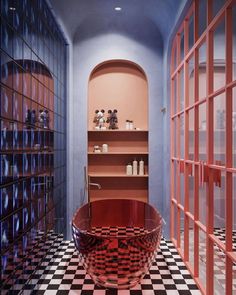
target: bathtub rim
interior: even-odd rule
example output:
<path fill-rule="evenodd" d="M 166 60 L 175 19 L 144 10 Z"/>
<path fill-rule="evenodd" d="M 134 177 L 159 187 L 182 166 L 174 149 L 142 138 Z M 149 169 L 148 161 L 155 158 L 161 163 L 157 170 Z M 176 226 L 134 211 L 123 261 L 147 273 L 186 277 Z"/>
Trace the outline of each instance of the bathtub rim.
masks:
<path fill-rule="evenodd" d="M 97 200 L 90 202 L 89 202 L 83 205 L 77 209 L 73 216 L 71 225 L 72 227 L 72 231 L 74 230 L 73 227 L 74 228 L 81 233 L 88 236 L 104 239 L 132 239 L 152 234 L 156 232 L 157 231 L 159 231 L 158 234 L 161 234 L 163 225 L 163 219 L 161 215 L 157 209 L 155 207 L 148 203 L 139 200 L 131 199 L 126 199 L 120 198 L 114 199 L 109 198 L 105 199 Z M 100 234 L 98 235 L 89 231 L 81 229 L 78 228 L 75 224 L 75 217 L 79 210 L 88 205 L 92 203 L 103 201 L 107 201 L 106 200 L 112 201 L 116 200 L 120 200 L 124 201 L 125 200 L 130 201 L 134 201 L 145 204 L 151 207 L 155 212 L 160 219 L 160 223 L 156 227 L 151 230 L 147 232 L 136 234 L 131 236 L 123 235 L 117 235 L 119 236 L 114 235 L 112 236 L 107 234 L 105 235 Z"/>

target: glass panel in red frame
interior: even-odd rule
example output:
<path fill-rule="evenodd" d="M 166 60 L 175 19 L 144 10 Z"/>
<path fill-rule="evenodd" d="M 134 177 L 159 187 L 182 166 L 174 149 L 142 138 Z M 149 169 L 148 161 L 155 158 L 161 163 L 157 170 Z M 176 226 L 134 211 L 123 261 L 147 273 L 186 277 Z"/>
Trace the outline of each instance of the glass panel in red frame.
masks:
<path fill-rule="evenodd" d="M 214 183 L 214 195 L 213 193 L 214 201 L 213 207 L 214 209 L 214 218 L 213 216 L 214 224 L 214 233 L 216 237 L 224 243 L 225 243 L 225 239 L 226 217 L 226 176 L 225 172 L 215 169 L 211 169 L 210 172 L 212 175 Z"/>
<path fill-rule="evenodd" d="M 198 69 L 199 73 L 198 74 L 198 84 L 199 82 L 198 89 L 198 93 L 199 97 L 195 99 L 200 100 L 206 97 L 207 91 L 207 86 L 206 81 L 207 83 L 206 74 L 206 42 L 205 42 L 199 47 L 198 52 L 198 61 L 199 59 Z M 196 86 L 197 88 L 197 85 Z"/>
<path fill-rule="evenodd" d="M 226 157 L 226 114 L 225 103 L 226 105 L 225 98 L 225 93 L 222 94 L 213 98 L 214 100 L 214 152 L 214 163 L 217 165 L 224 166 L 226 162 L 225 155 Z"/>
<path fill-rule="evenodd" d="M 216 244 L 214 244 L 214 260 L 213 258 L 214 264 L 214 294 L 226 294 L 226 279 L 225 275 L 226 271 L 226 258 L 225 253 L 218 248 Z"/>
<path fill-rule="evenodd" d="M 188 157 L 190 160 L 194 160 L 194 146 L 195 140 L 194 136 L 195 138 L 194 125 L 194 109 L 192 109 L 188 111 L 189 121 L 189 132 L 188 137 L 189 141 L 188 143 L 189 153 Z"/>
<path fill-rule="evenodd" d="M 207 133 L 206 128 L 207 130 L 206 113 L 206 103 L 203 103 L 199 105 L 199 140 L 199 160 L 204 161 L 206 161 L 207 157 Z"/>
<path fill-rule="evenodd" d="M 232 92 L 233 96 L 233 105 L 232 122 L 232 129 L 233 129 L 232 131 L 233 135 L 232 133 L 233 147 L 233 167 L 236 168 L 236 87 L 234 87 Z"/>
<path fill-rule="evenodd" d="M 199 19 L 198 21 L 199 27 L 198 26 L 199 38 L 206 29 L 207 23 L 207 0 L 199 0 L 198 3 L 199 3 L 199 7 L 198 11 Z"/>
<path fill-rule="evenodd" d="M 225 68 L 225 62 L 226 54 L 225 43 L 225 23 L 224 19 L 222 19 L 215 29 L 213 35 L 213 40 L 214 46 L 213 44 L 214 74 L 213 85 L 214 85 L 213 89 L 215 91 L 223 87 L 224 87 L 226 81 Z"/>

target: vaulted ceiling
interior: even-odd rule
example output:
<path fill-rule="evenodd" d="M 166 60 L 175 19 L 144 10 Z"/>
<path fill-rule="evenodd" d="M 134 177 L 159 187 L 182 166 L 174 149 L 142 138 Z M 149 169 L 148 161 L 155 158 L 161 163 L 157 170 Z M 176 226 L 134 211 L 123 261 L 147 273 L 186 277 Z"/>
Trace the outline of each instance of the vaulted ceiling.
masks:
<path fill-rule="evenodd" d="M 143 39 L 154 38 L 161 35 L 162 39 L 164 40 L 168 37 L 177 17 L 178 12 L 187 1 L 185 0 L 49 0 L 55 13 L 62 21 L 71 39 L 83 39 L 92 37 L 95 35 L 104 33 L 115 32 L 128 35 L 132 37 Z M 116 11 L 114 7 L 121 7 L 122 11 Z"/>

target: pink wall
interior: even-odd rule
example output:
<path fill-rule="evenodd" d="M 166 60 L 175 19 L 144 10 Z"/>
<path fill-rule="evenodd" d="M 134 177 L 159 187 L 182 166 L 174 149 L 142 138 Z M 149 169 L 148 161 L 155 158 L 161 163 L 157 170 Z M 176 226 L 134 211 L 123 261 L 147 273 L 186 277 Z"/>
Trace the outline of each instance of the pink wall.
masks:
<path fill-rule="evenodd" d="M 119 129 L 125 129 L 125 120 L 134 120 L 134 126 L 143 129 L 148 129 L 148 87 L 145 75 L 138 67 L 131 63 L 124 61 L 115 61 L 113 62 L 109 62 L 98 67 L 92 74 L 89 82 L 88 103 L 88 128 L 93 129 L 94 125 L 93 120 L 96 109 L 104 109 L 106 118 L 108 109 L 118 109 L 118 123 Z"/>

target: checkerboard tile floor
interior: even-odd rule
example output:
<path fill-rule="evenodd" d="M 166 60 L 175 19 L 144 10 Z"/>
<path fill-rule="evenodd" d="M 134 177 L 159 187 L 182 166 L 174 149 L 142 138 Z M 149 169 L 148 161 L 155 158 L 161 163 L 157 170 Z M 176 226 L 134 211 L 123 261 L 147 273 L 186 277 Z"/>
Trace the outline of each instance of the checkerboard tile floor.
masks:
<path fill-rule="evenodd" d="M 2 272 L 2 277 L 3 281 L 8 281 L 9 277 L 14 277 L 14 279 L 19 281 L 26 283 L 27 281 L 27 274 L 29 278 L 29 276 L 35 271 L 42 260 L 47 254 L 49 250 L 53 248 L 56 241 L 59 239 L 59 244 L 61 241 L 61 236 L 51 231 L 46 235 L 42 232 L 39 231 L 33 235 L 27 235 L 28 241 L 27 246 L 23 252 L 22 244 L 19 243 L 15 248 L 15 252 L 8 252 L 4 253 L 1 257 L 2 259 L 6 259 L 6 266 Z"/>
<path fill-rule="evenodd" d="M 160 295 L 164 294 L 173 295 L 191 295 L 189 294 L 197 295 L 201 294 L 172 243 L 162 238 L 160 246 L 160 251 L 157 253 L 156 258 L 148 274 L 146 274 L 140 284 L 129 290 L 107 290 L 95 285 L 89 276 L 85 271 L 79 260 L 78 254 L 72 241 L 63 241 L 62 239 L 56 241 L 41 265 L 32 277 L 32 279 L 25 286 L 22 294 L 26 295 L 31 294 L 59 294 L 64 295 L 68 294 L 77 295 L 128 295 L 151 295 L 156 294 Z M 12 290 L 10 294 L 19 294 L 15 285 L 15 291 Z"/>
<path fill-rule="evenodd" d="M 215 244 L 214 249 L 214 282 L 215 294 L 225 294 L 226 283 L 225 279 L 226 257 L 223 251 L 221 251 Z M 206 243 L 206 239 L 205 235 L 200 234 L 199 239 L 199 253 L 200 259 L 203 264 L 200 263 L 199 267 L 201 272 L 202 270 L 203 277 L 206 277 Z M 226 238 L 225 235 L 225 228 L 214 228 L 214 234 L 218 239 L 224 243 Z M 233 279 L 232 286 L 233 294 L 236 294 L 236 264 L 233 264 Z M 190 252 L 193 258 L 194 248 L 194 243 L 193 245 L 194 237 L 194 233 L 190 230 L 189 234 L 190 238 Z M 232 237 L 233 247 L 233 251 L 236 251 L 236 231 L 233 231 Z"/>
<path fill-rule="evenodd" d="M 214 231 L 214 235 L 216 235 L 220 241 L 224 242 L 225 244 L 225 238 L 226 240 L 225 232 L 226 234 L 225 228 L 215 228 Z M 236 231 L 234 231 L 233 230 L 232 235 L 233 251 L 236 251 Z"/>

